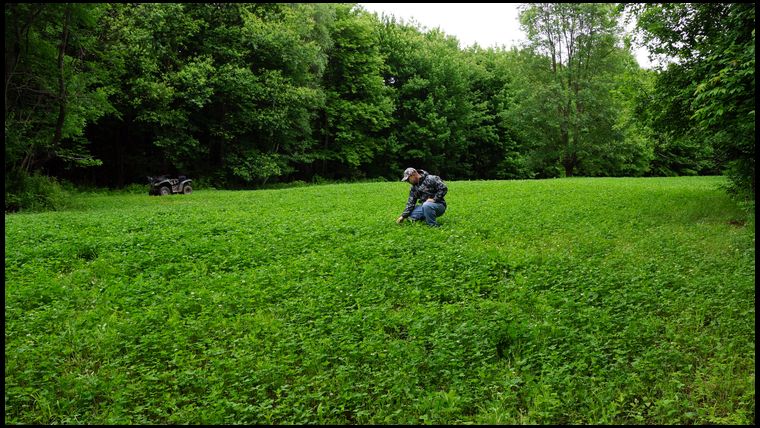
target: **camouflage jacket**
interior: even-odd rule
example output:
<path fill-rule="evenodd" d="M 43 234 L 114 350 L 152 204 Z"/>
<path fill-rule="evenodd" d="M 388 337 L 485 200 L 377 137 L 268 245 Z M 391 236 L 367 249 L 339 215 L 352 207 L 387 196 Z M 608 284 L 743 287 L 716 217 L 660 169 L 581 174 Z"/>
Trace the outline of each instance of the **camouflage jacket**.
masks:
<path fill-rule="evenodd" d="M 436 203 L 440 203 L 446 206 L 446 202 L 444 198 L 448 190 L 447 186 L 438 176 L 430 174 L 423 170 L 418 170 L 421 176 L 418 184 L 411 186 L 408 200 L 405 209 L 401 215 L 405 218 L 409 217 L 418 200 L 423 203 L 429 198 L 433 198 Z"/>

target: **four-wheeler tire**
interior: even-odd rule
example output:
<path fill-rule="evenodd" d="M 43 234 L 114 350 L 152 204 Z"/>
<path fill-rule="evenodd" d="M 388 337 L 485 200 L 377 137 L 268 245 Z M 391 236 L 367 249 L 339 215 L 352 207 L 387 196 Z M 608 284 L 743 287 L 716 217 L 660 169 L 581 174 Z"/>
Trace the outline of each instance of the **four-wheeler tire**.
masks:
<path fill-rule="evenodd" d="M 162 196 L 169 195 L 171 192 L 170 188 L 166 186 L 161 186 L 159 192 L 160 195 Z"/>
<path fill-rule="evenodd" d="M 192 187 L 189 185 L 185 185 L 183 189 L 183 193 L 186 194 L 191 194 L 192 192 Z"/>

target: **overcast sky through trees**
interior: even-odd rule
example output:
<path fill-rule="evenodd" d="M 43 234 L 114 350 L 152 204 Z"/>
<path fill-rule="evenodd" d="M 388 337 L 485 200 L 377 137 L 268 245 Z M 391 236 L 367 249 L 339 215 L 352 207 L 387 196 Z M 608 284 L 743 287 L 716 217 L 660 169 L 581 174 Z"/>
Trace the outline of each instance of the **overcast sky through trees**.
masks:
<path fill-rule="evenodd" d="M 518 17 L 518 7 L 521 3 L 357 3 L 368 11 L 380 14 L 392 15 L 407 22 L 413 20 L 428 29 L 432 29 L 438 27 L 447 34 L 455 36 L 460 42 L 462 49 L 477 43 L 482 47 L 503 46 L 509 48 L 527 40 L 520 28 Z M 644 48 L 635 48 L 634 53 L 640 66 L 651 69 L 652 65 L 648 58 L 648 51 Z M 630 32 L 633 23 L 626 27 Z"/>

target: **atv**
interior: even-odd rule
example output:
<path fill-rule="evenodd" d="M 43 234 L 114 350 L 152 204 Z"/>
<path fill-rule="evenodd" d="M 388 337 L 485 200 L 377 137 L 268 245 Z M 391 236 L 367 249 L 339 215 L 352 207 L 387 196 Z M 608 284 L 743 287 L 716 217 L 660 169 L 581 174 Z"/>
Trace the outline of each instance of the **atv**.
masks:
<path fill-rule="evenodd" d="M 149 195 L 158 195 L 162 196 L 172 194 L 188 194 L 192 193 L 192 188 L 191 186 L 192 180 L 180 175 L 178 178 L 170 178 L 166 175 L 162 175 L 157 177 L 153 177 L 151 176 L 147 177 L 150 184 Z"/>

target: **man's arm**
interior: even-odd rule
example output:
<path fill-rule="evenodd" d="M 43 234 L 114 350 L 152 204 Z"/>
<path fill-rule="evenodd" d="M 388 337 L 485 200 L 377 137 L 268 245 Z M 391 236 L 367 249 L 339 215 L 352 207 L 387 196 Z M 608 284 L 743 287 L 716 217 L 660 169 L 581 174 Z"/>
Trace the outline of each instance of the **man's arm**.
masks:
<path fill-rule="evenodd" d="M 439 178 L 441 177 L 436 177 L 435 183 L 436 181 L 437 189 L 434 198 L 436 203 L 441 203 L 448 190 L 446 184 Z"/>
<path fill-rule="evenodd" d="M 417 198 L 414 192 L 413 188 L 411 189 L 410 190 L 409 197 L 406 204 L 405 208 L 401 215 L 402 218 L 406 218 L 409 217 L 416 204 Z"/>

